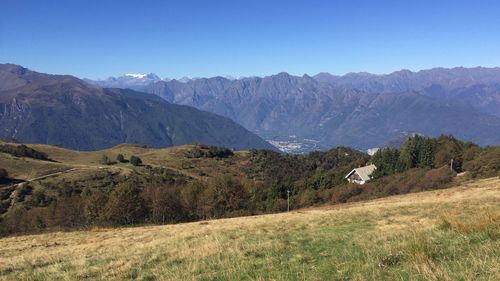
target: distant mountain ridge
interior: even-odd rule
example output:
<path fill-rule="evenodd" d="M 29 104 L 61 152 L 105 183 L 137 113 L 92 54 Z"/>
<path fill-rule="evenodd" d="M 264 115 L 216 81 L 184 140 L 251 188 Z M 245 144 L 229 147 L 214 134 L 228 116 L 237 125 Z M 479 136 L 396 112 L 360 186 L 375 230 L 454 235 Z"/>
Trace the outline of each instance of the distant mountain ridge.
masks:
<path fill-rule="evenodd" d="M 427 96 L 439 99 L 443 101 L 463 106 L 469 106 L 481 112 L 494 115 L 500 118 L 500 68 L 486 68 L 482 67 L 470 68 L 457 67 L 452 69 L 441 68 L 437 68 L 415 72 L 404 70 L 398 71 L 385 75 L 378 75 L 367 73 L 352 73 L 341 76 L 337 76 L 326 73 L 321 73 L 314 76 L 317 81 L 338 87 L 345 87 L 357 89 L 369 93 L 390 93 L 415 91 Z"/>
<path fill-rule="evenodd" d="M 166 81 L 157 81 L 144 86 L 140 90 L 157 95 L 172 103 L 188 105 L 229 117 L 266 139 L 296 143 L 299 138 L 317 141 L 319 147 L 325 148 L 340 145 L 345 145 L 364 149 L 381 146 L 405 132 L 414 132 L 425 135 L 453 134 L 462 139 L 471 140 L 483 145 L 500 144 L 500 68 L 436 68 L 417 72 L 404 70 L 385 75 L 378 75 L 366 73 L 352 73 L 340 76 L 323 73 L 313 76 L 295 76 L 284 73 L 263 77 L 254 77 L 231 80 L 221 77 L 193 79 L 181 82 L 176 80 Z"/>
<path fill-rule="evenodd" d="M 500 67 L 491 68 L 481 67 L 470 68 L 456 67 L 454 68 L 434 68 L 415 72 L 405 69 L 393 72 L 389 74 L 373 74 L 365 72 L 354 73 L 350 73 L 340 76 L 327 73 L 320 73 L 314 76 L 317 81 L 322 82 L 340 85 L 350 85 L 357 88 L 365 87 L 366 91 L 389 92 L 397 92 L 415 90 L 420 90 L 433 84 L 445 85 L 451 88 L 462 87 L 474 84 L 496 84 L 500 82 Z"/>
<path fill-rule="evenodd" d="M 129 73 L 119 77 L 110 77 L 104 80 L 98 80 L 82 79 L 86 82 L 100 87 L 107 88 L 128 88 L 134 90 L 141 91 L 145 87 L 149 86 L 152 83 L 163 80 L 160 77 L 153 73 L 147 74 L 137 74 Z"/>
<path fill-rule="evenodd" d="M 201 111 L 191 107 L 172 104 L 154 95 L 137 92 L 129 89 L 107 89 L 94 86 L 72 76 L 52 75 L 35 72 L 16 65 L 0 64 L 0 139 L 16 139 L 25 143 L 36 143 L 57 144 L 78 150 L 92 150 L 110 147 L 122 143 L 134 143 L 157 147 L 196 143 L 223 146 L 237 150 L 253 148 L 263 148 L 276 150 L 273 146 L 229 119 L 212 113 Z"/>

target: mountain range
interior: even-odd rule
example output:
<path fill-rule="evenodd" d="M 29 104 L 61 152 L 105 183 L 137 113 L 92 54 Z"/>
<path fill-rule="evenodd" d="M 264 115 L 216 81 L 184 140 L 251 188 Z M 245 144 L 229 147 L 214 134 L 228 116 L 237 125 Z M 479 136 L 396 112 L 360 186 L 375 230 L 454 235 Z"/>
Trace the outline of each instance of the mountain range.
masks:
<path fill-rule="evenodd" d="M 314 143 L 307 149 L 319 149 L 341 145 L 365 149 L 382 146 L 396 139 L 415 133 L 432 136 L 443 134 L 452 134 L 462 139 L 474 141 L 482 145 L 500 144 L 500 68 L 460 68 L 437 68 L 415 72 L 403 70 L 384 75 L 365 73 L 352 73 L 340 76 L 323 73 L 312 76 L 295 76 L 285 73 L 262 77 L 231 79 L 220 77 L 179 80 L 158 80 L 133 85 L 134 89 L 157 95 L 172 103 L 192 106 L 228 117 L 273 143 Z M 114 78 L 114 84 L 108 84 L 104 81 L 86 81 L 99 85 L 126 88 L 130 85 L 116 83 L 125 77 Z M 127 77 L 127 84 L 134 83 Z"/>
<path fill-rule="evenodd" d="M 162 147 L 194 143 L 222 146 L 238 150 L 253 148 L 277 149 L 265 141 L 228 118 L 187 106 L 172 104 L 155 95 L 143 93 L 128 89 L 103 88 L 90 84 L 72 76 L 43 74 L 12 64 L 0 64 L 0 139 L 15 139 L 24 143 L 34 143 L 55 144 L 79 150 L 95 150 L 114 146 L 121 143 L 135 143 L 155 147 Z M 155 80 L 154 76 L 130 76 L 134 81 L 151 79 Z"/>

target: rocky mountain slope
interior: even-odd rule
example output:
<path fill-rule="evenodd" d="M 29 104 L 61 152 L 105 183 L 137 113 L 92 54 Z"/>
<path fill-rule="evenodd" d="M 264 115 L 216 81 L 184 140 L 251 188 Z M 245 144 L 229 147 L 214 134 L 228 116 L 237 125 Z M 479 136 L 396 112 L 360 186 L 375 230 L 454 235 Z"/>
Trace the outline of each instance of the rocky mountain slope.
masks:
<path fill-rule="evenodd" d="M 412 91 L 419 92 L 430 97 L 436 98 L 444 102 L 470 107 L 481 112 L 498 116 L 500 117 L 500 68 L 486 68 L 482 67 L 470 68 L 457 67 L 451 69 L 441 68 L 437 68 L 415 72 L 404 70 L 398 71 L 385 75 L 377 75 L 366 73 L 352 73 L 342 76 L 336 76 L 326 73 L 321 73 L 313 77 L 318 81 L 331 85 L 352 88 L 371 93 L 384 93 L 407 92 Z"/>
<path fill-rule="evenodd" d="M 123 89 L 105 89 L 90 85 L 83 81 L 71 76 L 50 75 L 34 72 L 16 65 L 0 65 L 0 139 L 15 139 L 27 143 L 37 143 L 56 144 L 71 148 L 82 150 L 100 149 L 123 143 L 134 143 L 157 147 L 161 147 L 193 143 L 201 143 L 228 147 L 236 150 L 254 148 L 262 148 L 275 149 L 271 145 L 226 117 L 222 117 L 212 113 L 201 111 L 191 107 L 171 104 L 156 96 Z"/>
<path fill-rule="evenodd" d="M 322 73 L 312 77 L 305 75 L 300 77 L 282 73 L 262 78 L 256 77 L 229 80 L 221 77 L 194 79 L 181 82 L 176 80 L 154 82 L 139 89 L 159 96 L 172 103 L 188 105 L 229 117 L 250 130 L 269 140 L 298 143 L 313 142 L 315 149 L 341 145 L 353 146 L 362 149 L 379 146 L 407 132 L 414 132 L 426 135 L 453 134 L 460 138 L 474 141 L 483 145 L 500 143 L 500 77 L 500 68 L 464 68 L 444 69 L 440 68 L 425 71 L 413 72 L 404 70 L 385 75 L 376 75 L 365 73 L 356 73 L 339 76 Z"/>

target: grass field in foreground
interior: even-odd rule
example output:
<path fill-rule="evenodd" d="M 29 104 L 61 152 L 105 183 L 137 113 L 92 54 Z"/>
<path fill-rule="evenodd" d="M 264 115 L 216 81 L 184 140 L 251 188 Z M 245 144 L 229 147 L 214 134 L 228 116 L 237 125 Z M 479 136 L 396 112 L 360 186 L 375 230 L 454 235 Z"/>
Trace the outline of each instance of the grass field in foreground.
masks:
<path fill-rule="evenodd" d="M 114 280 L 134 279 L 139 280 L 500 280 L 500 178 L 470 182 L 448 189 L 397 196 L 371 201 L 268 215 L 162 226 L 153 226 L 113 229 L 96 229 L 92 231 L 64 232 L 4 238 L 0 240 L 0 280 L 81 280 L 85 279 Z"/>

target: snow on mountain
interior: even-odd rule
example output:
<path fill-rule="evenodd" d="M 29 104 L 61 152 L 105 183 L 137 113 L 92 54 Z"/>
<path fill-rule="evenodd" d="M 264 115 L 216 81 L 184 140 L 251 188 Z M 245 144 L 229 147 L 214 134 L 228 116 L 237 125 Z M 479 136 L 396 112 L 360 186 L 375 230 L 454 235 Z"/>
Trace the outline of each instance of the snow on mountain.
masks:
<path fill-rule="evenodd" d="M 147 74 L 128 73 L 118 77 L 110 77 L 106 79 L 102 80 L 97 80 L 83 79 L 88 83 L 101 87 L 116 88 L 129 88 L 134 90 L 143 91 L 146 86 L 150 85 L 155 82 L 163 80 L 160 77 L 153 73 Z"/>
<path fill-rule="evenodd" d="M 139 74 L 127 73 L 129 74 L 125 74 L 125 76 L 134 78 L 138 78 L 142 79 L 142 78 L 146 77 L 146 74 Z"/>

